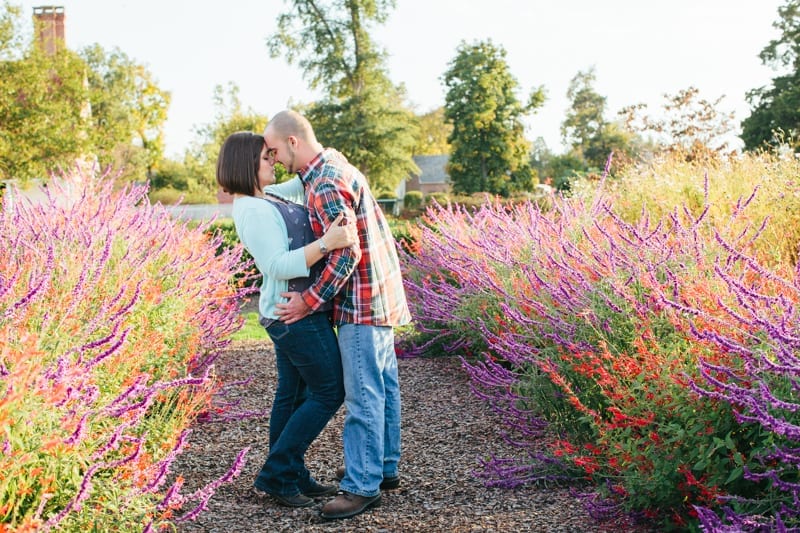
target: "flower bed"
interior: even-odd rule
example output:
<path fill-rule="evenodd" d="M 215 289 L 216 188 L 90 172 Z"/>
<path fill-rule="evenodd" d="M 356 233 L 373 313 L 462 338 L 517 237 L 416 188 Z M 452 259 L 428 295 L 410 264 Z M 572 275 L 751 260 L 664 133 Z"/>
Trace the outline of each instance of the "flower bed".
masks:
<path fill-rule="evenodd" d="M 211 399 L 218 387 L 214 377 L 213 359 L 240 322 L 236 300 L 244 290 L 231 282 L 231 272 L 238 272 L 241 247 L 215 254 L 219 243 L 205 235 L 204 227 L 192 229 L 173 220 L 162 207 L 148 204 L 145 186 L 131 186 L 119 190 L 107 176 L 97 178 L 76 172 L 52 181 L 45 200 L 34 204 L 20 200 L 4 204 L 0 220 L 0 428 L 0 531 L 23 531 L 35 529 L 98 530 L 154 529 L 169 523 L 180 508 L 185 520 L 200 510 L 217 485 L 236 474 L 239 460 L 224 478 L 190 495 L 180 495 L 181 479 L 167 486 L 170 464 L 183 448 L 190 423 L 211 407 Z"/>
<path fill-rule="evenodd" d="M 797 412 L 800 336 L 797 308 L 800 284 L 797 272 L 789 266 L 765 267 L 754 245 L 764 226 L 746 224 L 750 198 L 738 200 L 725 223 L 708 221 L 709 200 L 695 212 L 677 207 L 661 219 L 650 219 L 645 212 L 634 224 L 625 221 L 614 210 L 614 198 L 601 192 L 589 201 L 559 199 L 547 213 L 530 203 L 510 208 L 490 204 L 473 211 L 456 206 L 429 209 L 414 243 L 403 256 L 417 333 L 407 351 L 412 355 L 440 351 L 461 354 L 474 391 L 504 417 L 497 434 L 517 444 L 519 455 L 487 459 L 480 474 L 490 484 L 508 487 L 553 479 L 587 481 L 595 487 L 584 497 L 597 518 L 626 513 L 656 521 L 662 527 L 750 530 L 798 527 L 799 423 Z M 546 433 L 555 442 L 548 454 L 533 453 L 534 442 Z"/>

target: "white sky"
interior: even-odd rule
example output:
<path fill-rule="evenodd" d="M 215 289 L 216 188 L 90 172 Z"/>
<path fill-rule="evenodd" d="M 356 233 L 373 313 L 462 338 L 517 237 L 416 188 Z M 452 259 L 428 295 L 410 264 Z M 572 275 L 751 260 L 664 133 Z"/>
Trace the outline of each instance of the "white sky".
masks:
<path fill-rule="evenodd" d="M 523 101 L 533 88 L 543 84 L 548 96 L 543 108 L 526 120 L 528 139 L 543 137 L 551 150 L 562 152 L 559 129 L 569 105 L 565 92 L 576 73 L 595 66 L 597 92 L 607 98 L 607 119 L 624 106 L 646 102 L 654 112 L 664 104 L 664 96 L 694 85 L 709 102 L 724 95 L 720 111 L 735 111 L 737 123 L 751 113 L 744 97 L 748 90 L 769 84 L 776 73 L 761 64 L 757 54 L 778 34 L 773 26 L 781 0 L 399 0 L 387 23 L 370 34 L 387 52 L 390 78 L 405 84 L 410 102 L 422 113 L 444 104 L 444 90 L 441 79 L 459 44 L 489 39 L 506 50 L 509 69 L 520 85 L 519 99 Z M 56 5 L 65 7 L 67 46 L 75 50 L 97 42 L 107 50 L 117 47 L 150 70 L 160 87 L 173 93 L 166 128 L 167 155 L 178 157 L 194 137 L 194 127 L 213 121 L 212 89 L 218 84 L 237 83 L 244 107 L 269 116 L 295 102 L 313 101 L 316 95 L 309 91 L 299 68 L 269 57 L 264 41 L 275 31 L 276 15 L 286 7 L 282 0 L 75 0 L 49 1 L 11 0 L 23 8 L 23 16 L 31 18 L 33 6 Z"/>

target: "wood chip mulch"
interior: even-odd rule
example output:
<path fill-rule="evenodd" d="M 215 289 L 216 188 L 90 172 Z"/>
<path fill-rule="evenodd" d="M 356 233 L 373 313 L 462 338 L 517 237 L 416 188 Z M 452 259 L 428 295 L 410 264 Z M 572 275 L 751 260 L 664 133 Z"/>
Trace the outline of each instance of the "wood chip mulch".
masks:
<path fill-rule="evenodd" d="M 252 483 L 267 453 L 269 410 L 273 398 L 276 375 L 272 345 L 266 340 L 234 343 L 220 355 L 215 366 L 217 375 L 226 383 L 251 378 L 250 383 L 232 388 L 226 400 L 240 401 L 237 411 L 260 411 L 264 414 L 241 421 L 198 423 L 189 439 L 189 446 L 173 465 L 173 474 L 185 477 L 184 495 L 220 477 L 230 468 L 237 453 L 245 447 L 252 447 L 239 477 L 221 487 L 195 521 L 180 524 L 178 532 L 457 532 L 640 532 L 645 530 L 626 522 L 598 523 L 589 517 L 581 502 L 569 493 L 569 488 L 527 486 L 511 490 L 485 487 L 472 473 L 479 467 L 479 457 L 512 455 L 513 449 L 497 436 L 498 418 L 469 391 L 468 378 L 457 358 L 405 359 L 399 361 L 403 410 L 403 458 L 401 464 L 401 489 L 383 493 L 381 506 L 347 520 L 327 521 L 318 515 L 326 499 L 319 500 L 313 508 L 289 509 L 253 492 Z M 311 472 L 321 483 L 333 483 L 333 471 L 342 463 L 341 434 L 345 410 L 341 408 L 309 450 L 305 459 Z"/>

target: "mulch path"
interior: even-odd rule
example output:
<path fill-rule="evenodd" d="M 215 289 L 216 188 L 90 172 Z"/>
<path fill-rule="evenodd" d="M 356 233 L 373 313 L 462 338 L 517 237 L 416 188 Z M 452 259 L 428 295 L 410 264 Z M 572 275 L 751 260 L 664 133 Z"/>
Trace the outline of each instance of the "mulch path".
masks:
<path fill-rule="evenodd" d="M 252 447 L 240 476 L 218 490 L 197 520 L 179 525 L 179 532 L 485 532 L 640 532 L 645 530 L 626 523 L 598 523 L 588 516 L 580 501 L 565 488 L 528 486 L 511 490 L 485 487 L 473 474 L 481 457 L 511 455 L 513 450 L 497 436 L 498 419 L 482 402 L 471 394 L 467 377 L 457 358 L 407 359 L 399 361 L 403 405 L 401 489 L 384 492 L 381 506 L 348 520 L 327 521 L 318 516 L 325 499 L 312 508 L 292 509 L 280 506 L 267 497 L 255 495 L 251 484 L 267 453 L 268 416 L 276 381 L 274 355 L 270 341 L 235 342 L 217 359 L 216 372 L 226 382 L 252 378 L 248 384 L 231 389 L 228 400 L 240 400 L 238 410 L 262 411 L 263 415 L 241 421 L 198 423 L 189 439 L 190 447 L 177 459 L 172 472 L 185 478 L 184 495 L 226 473 L 240 449 Z M 307 466 L 320 482 L 332 484 L 334 469 L 342 463 L 341 436 L 344 412 L 342 408 L 307 452 Z"/>

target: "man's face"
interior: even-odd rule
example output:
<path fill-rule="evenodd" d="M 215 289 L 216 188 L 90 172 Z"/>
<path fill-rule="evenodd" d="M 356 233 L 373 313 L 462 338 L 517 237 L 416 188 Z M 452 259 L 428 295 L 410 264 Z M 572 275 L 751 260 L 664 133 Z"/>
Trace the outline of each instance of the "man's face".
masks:
<path fill-rule="evenodd" d="M 289 173 L 293 173 L 298 170 L 294 168 L 295 158 L 295 152 L 290 143 L 288 138 L 280 138 L 268 127 L 264 133 L 265 144 L 267 152 L 272 158 L 274 162 L 281 163 Z"/>

